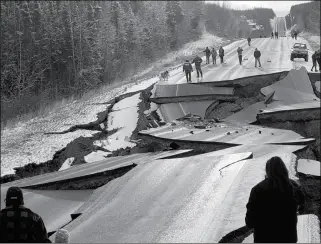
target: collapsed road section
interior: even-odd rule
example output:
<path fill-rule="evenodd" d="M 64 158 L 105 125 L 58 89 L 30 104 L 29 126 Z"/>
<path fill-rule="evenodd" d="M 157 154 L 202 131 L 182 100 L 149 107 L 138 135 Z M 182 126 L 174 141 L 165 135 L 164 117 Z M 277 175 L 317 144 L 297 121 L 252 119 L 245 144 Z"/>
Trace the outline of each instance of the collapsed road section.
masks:
<path fill-rule="evenodd" d="M 78 203 L 65 203 L 70 207 L 70 211 L 58 213 L 64 221 L 59 222 L 59 227 L 63 226 L 71 233 L 71 242 L 102 242 L 106 240 L 121 242 L 191 242 L 251 242 L 251 230 L 246 228 L 244 220 L 246 205 L 251 188 L 264 178 L 264 170 L 266 161 L 273 156 L 280 156 L 284 161 L 292 179 L 300 182 L 304 189 L 307 197 L 307 205 L 300 214 L 298 226 L 299 242 L 320 242 L 320 191 L 320 177 L 314 173 L 320 163 L 320 152 L 317 148 L 320 142 L 319 130 L 320 126 L 319 98 L 315 88 L 316 79 L 303 69 L 228 81 L 193 84 L 152 86 L 147 89 L 108 102 L 108 109 L 94 124 L 99 130 L 94 138 L 78 139 L 76 147 L 63 149 L 52 172 L 8 183 L 3 186 L 7 187 L 13 184 L 23 187 L 25 191 L 57 191 L 66 190 L 93 191 Z M 92 161 L 87 159 L 99 151 L 101 156 Z M 117 142 L 126 142 L 126 148 L 117 148 Z M 288 97 L 289 89 L 297 95 Z M 106 156 L 126 155 L 128 156 L 106 158 Z M 125 128 L 132 122 L 136 125 Z"/>

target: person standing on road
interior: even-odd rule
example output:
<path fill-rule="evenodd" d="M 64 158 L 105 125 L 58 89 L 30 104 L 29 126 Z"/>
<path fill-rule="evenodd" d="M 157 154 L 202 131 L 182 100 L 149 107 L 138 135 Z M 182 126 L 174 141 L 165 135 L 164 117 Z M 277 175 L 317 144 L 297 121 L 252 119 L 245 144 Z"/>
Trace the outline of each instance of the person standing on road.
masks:
<path fill-rule="evenodd" d="M 247 40 L 248 42 L 249 47 L 251 43 L 251 38 L 249 36 Z"/>
<path fill-rule="evenodd" d="M 294 37 L 296 41 L 297 39 L 297 33 L 298 32 L 294 31 Z"/>
<path fill-rule="evenodd" d="M 321 71 L 321 50 L 319 49 L 316 54 L 316 61 L 318 62 L 319 68 L 320 73 Z"/>
<path fill-rule="evenodd" d="M 272 30 L 271 35 L 271 39 L 274 39 L 274 35 Z"/>
<path fill-rule="evenodd" d="M 204 51 L 206 55 L 206 64 L 209 64 L 209 61 L 211 52 L 209 48 L 207 46 L 206 49 Z"/>
<path fill-rule="evenodd" d="M 259 63 L 259 67 L 261 67 L 260 59 L 261 53 L 257 48 L 256 48 L 254 52 L 255 62 L 255 67 L 257 67 L 257 61 Z"/>
<path fill-rule="evenodd" d="M 297 243 L 297 213 L 302 211 L 304 209 L 305 201 L 304 193 L 299 185 L 294 181 L 289 178 L 288 170 L 280 157 L 275 156 L 269 159 L 266 164 L 266 174 L 265 179 L 252 188 L 248 202 L 246 206 L 247 210 L 245 218 L 246 226 L 254 229 L 254 243 L 262 242 L 265 243 Z"/>
<path fill-rule="evenodd" d="M 317 63 L 316 65 L 317 61 L 317 51 L 314 51 L 316 52 L 312 55 L 312 59 L 313 65 L 311 69 L 312 72 L 313 70 L 313 68 L 315 68 L 315 72 L 317 72 Z"/>
<path fill-rule="evenodd" d="M 211 52 L 212 56 L 213 64 L 216 64 L 216 60 L 217 52 L 215 48 L 213 47 Z"/>
<path fill-rule="evenodd" d="M 16 243 L 27 242 L 32 243 L 36 242 L 45 243 L 51 243 L 48 237 L 48 234 L 43 221 L 41 217 L 24 206 L 24 202 L 22 190 L 18 187 L 10 187 L 7 192 L 5 201 L 6 207 L 0 211 L 0 242 L 12 242 Z"/>
<path fill-rule="evenodd" d="M 240 47 L 238 47 L 237 51 L 239 60 L 239 64 L 242 65 L 242 55 L 243 49 Z"/>
<path fill-rule="evenodd" d="M 221 65 L 224 61 L 223 59 L 224 55 L 224 50 L 222 46 L 220 46 L 219 50 L 219 54 Z"/>
<path fill-rule="evenodd" d="M 183 65 L 183 73 L 184 71 L 186 76 L 187 82 L 188 83 L 192 82 L 191 81 L 191 72 L 193 72 L 193 69 L 191 63 L 190 64 L 189 60 L 186 60 L 184 64 Z"/>
<path fill-rule="evenodd" d="M 202 70 L 201 68 L 201 64 L 203 60 L 198 55 L 193 59 L 192 64 L 195 63 L 195 68 L 197 72 L 197 78 L 199 78 L 199 75 L 200 73 L 202 78 L 203 76 Z"/>

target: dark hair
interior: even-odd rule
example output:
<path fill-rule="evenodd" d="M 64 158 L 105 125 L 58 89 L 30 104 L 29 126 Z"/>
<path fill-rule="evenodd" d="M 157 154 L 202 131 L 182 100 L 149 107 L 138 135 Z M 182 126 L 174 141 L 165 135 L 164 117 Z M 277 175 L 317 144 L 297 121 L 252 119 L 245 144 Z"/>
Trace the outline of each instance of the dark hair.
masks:
<path fill-rule="evenodd" d="M 293 194 L 294 187 L 293 186 L 289 178 L 288 170 L 287 169 L 283 161 L 280 157 L 276 156 L 274 156 L 267 161 L 266 166 L 266 173 L 267 179 L 270 184 L 271 187 L 284 193 L 289 193 Z"/>
<path fill-rule="evenodd" d="M 189 60 L 184 61 L 187 62 L 189 62 Z"/>

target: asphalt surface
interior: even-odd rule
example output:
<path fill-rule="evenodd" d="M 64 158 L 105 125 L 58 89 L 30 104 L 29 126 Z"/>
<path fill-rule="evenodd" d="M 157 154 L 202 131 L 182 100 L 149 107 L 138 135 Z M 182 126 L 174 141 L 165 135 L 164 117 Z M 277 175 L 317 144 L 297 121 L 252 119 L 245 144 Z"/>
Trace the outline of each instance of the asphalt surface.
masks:
<path fill-rule="evenodd" d="M 267 146 L 256 149 L 258 156 L 253 159 L 245 159 L 251 156 L 251 153 L 244 152 L 240 154 L 228 154 L 222 151 L 220 156 L 215 152 L 206 155 L 170 160 L 159 160 L 137 167 L 124 176 L 100 189 L 98 194 L 92 198 L 80 217 L 65 227 L 71 234 L 71 242 L 144 242 L 217 242 L 226 234 L 245 225 L 245 218 L 246 204 L 252 187 L 264 178 L 266 161 L 273 155 L 282 157 L 290 171 L 293 178 L 295 157 L 293 152 L 302 148 L 304 146 L 280 146 L 266 151 Z"/>
<path fill-rule="evenodd" d="M 146 153 L 134 154 L 126 156 L 112 157 L 105 160 L 74 166 L 64 170 L 40 175 L 4 184 L 0 187 L 17 186 L 22 187 L 42 184 L 62 181 L 63 180 L 68 180 L 79 177 L 92 175 L 98 173 L 122 167 L 133 164 L 143 164 L 155 159 L 167 157 L 179 154 L 186 152 L 191 150 L 175 150 L 171 151 L 167 151 L 155 153 Z"/>
<path fill-rule="evenodd" d="M 306 144 L 315 140 L 312 138 L 304 138 L 300 135 L 290 130 L 276 129 L 253 125 L 238 124 L 230 122 L 226 122 L 222 123 L 216 124 L 213 127 L 204 129 L 199 129 L 192 127 L 188 127 L 187 125 L 179 124 L 162 128 L 152 129 L 139 132 L 143 134 L 165 139 L 171 139 L 183 141 L 226 143 L 230 144 L 239 145 L 277 144 Z"/>
<path fill-rule="evenodd" d="M 234 42 L 225 47 L 225 54 L 224 59 L 227 64 L 220 64 L 219 60 L 217 60 L 217 65 L 209 64 L 205 65 L 205 56 L 202 57 L 203 61 L 202 69 L 203 71 L 203 79 L 199 80 L 196 77 L 196 71 L 192 72 L 192 83 L 201 82 L 206 82 L 227 80 L 250 76 L 272 73 L 290 70 L 293 69 L 297 69 L 303 66 L 309 71 L 311 70 L 312 64 L 311 56 L 314 52 L 307 41 L 299 36 L 296 40 L 291 38 L 291 36 L 286 37 L 279 37 L 279 39 L 271 39 L 270 37 L 264 38 L 253 38 L 251 42 L 251 46 L 248 46 L 246 39 Z M 299 42 L 307 44 L 309 51 L 309 61 L 305 63 L 304 59 L 297 58 L 292 61 L 290 59 L 291 49 L 296 42 Z M 171 73 L 168 81 L 162 82 L 164 84 L 177 84 L 186 83 L 186 78 L 184 72 L 179 72 L 175 73 Z M 261 60 L 262 68 L 255 67 L 254 51 L 256 47 L 261 53 Z M 243 63 L 241 66 L 238 62 L 237 49 L 240 46 L 243 50 Z M 284 18 L 277 18 L 277 25 L 282 34 L 281 28 L 285 28 L 284 23 Z"/>

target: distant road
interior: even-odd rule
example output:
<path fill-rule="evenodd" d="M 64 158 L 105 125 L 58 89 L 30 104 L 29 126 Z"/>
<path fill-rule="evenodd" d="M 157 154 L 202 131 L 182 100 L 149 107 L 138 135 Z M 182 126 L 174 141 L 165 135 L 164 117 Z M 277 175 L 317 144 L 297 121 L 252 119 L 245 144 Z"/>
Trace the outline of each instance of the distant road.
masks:
<path fill-rule="evenodd" d="M 309 71 L 312 65 L 311 58 L 313 51 L 306 40 L 300 37 L 295 40 L 290 37 L 281 37 L 286 33 L 285 18 L 283 17 L 277 17 L 275 26 L 279 31 L 279 39 L 271 39 L 270 37 L 264 38 L 253 38 L 250 48 L 245 39 L 234 42 L 224 47 L 225 53 L 224 59 L 227 64 L 220 64 L 219 58 L 217 58 L 217 65 L 210 64 L 206 65 L 205 63 L 206 59 L 205 56 L 202 57 L 203 61 L 202 65 L 203 75 L 203 80 L 199 82 L 205 82 L 225 80 L 233 79 L 250 76 L 286 71 L 303 66 Z M 290 59 L 291 49 L 296 41 L 306 43 L 309 49 L 309 61 L 305 63 L 304 59 L 294 59 L 294 63 Z M 170 77 L 168 81 L 164 82 L 164 84 L 173 84 L 186 83 L 186 77 L 180 68 L 177 70 L 170 72 Z M 255 48 L 261 51 L 261 60 L 262 68 L 254 68 L 255 60 L 253 55 Z M 238 62 L 237 49 L 240 46 L 243 50 L 243 64 L 241 67 Z M 197 82 L 195 67 L 192 76 L 192 82 Z M 211 57 L 209 62 L 212 62 Z"/>

